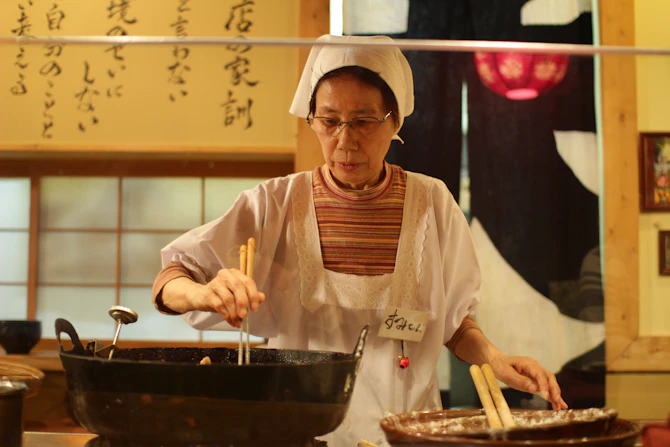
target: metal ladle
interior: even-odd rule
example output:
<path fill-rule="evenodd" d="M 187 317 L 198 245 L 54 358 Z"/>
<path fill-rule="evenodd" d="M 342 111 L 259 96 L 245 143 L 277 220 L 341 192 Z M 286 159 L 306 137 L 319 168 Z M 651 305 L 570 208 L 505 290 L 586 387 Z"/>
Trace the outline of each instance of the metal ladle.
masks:
<path fill-rule="evenodd" d="M 108 359 L 111 360 L 113 355 L 121 328 L 123 324 L 128 324 L 136 322 L 138 319 L 137 313 L 130 309 L 126 307 L 122 306 L 112 306 L 109 311 L 109 315 L 117 321 L 117 323 L 115 335 L 111 345 Z"/>

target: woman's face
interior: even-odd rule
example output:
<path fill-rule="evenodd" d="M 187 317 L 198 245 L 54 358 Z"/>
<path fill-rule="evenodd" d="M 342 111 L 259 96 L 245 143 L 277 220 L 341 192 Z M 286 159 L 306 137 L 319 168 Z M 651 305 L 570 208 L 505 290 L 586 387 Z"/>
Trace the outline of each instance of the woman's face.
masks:
<path fill-rule="evenodd" d="M 364 189 L 374 186 L 379 182 L 383 167 L 383 161 L 389 149 L 394 132 L 394 117 L 390 116 L 372 135 L 363 135 L 345 124 L 335 136 L 316 132 L 322 147 L 324 158 L 334 178 L 344 187 L 352 189 Z M 346 74 L 325 80 L 320 84 L 315 97 L 315 116 L 331 118 L 341 122 L 347 122 L 358 117 L 372 117 L 382 120 L 389 111 L 385 108 L 381 91 L 351 75 Z"/>

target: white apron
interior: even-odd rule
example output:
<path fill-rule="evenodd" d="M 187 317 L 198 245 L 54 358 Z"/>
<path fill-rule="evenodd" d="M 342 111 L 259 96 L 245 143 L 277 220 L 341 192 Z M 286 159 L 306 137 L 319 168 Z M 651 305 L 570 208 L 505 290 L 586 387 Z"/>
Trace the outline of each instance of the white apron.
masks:
<path fill-rule="evenodd" d="M 361 437 L 378 445 L 385 445 L 385 439 L 379 425 L 380 419 L 388 413 L 409 411 L 408 401 L 409 389 L 412 385 L 412 372 L 418 365 L 404 369 L 398 368 L 398 357 L 401 353 L 400 340 L 376 337 L 380 325 L 386 318 L 384 310 L 390 305 L 416 310 L 421 255 L 425 238 L 427 207 L 427 191 L 410 176 L 407 185 L 401 233 L 399 241 L 394 273 L 375 276 L 361 276 L 330 271 L 324 268 L 314 204 L 312 198 L 311 178 L 304 177 L 305 184 L 297 189 L 308 193 L 294 196 L 292 210 L 300 276 L 300 301 L 310 315 L 305 319 L 309 322 L 307 332 L 312 334 L 325 332 L 333 335 L 320 346 L 318 342 L 320 337 L 313 337 L 310 349 L 333 349 L 333 337 L 342 336 L 342 351 L 352 350 L 363 326 L 369 323 L 370 331 L 364 351 L 361 370 L 357 378 L 347 416 L 335 432 L 323 437 L 330 447 L 356 446 Z M 440 408 L 439 392 L 434 381 L 421 400 L 421 407 Z M 413 343 L 405 341 L 405 354 L 412 360 Z"/>
<path fill-rule="evenodd" d="M 324 270 L 312 193 L 312 173 L 300 173 L 268 181 L 242 194 L 227 214 L 184 235 L 163 249 L 163 264 L 177 260 L 189 269 L 199 283 L 207 283 L 220 268 L 238 266 L 237 249 L 251 234 L 257 237 L 257 252 L 254 279 L 267 298 L 258 311 L 250 315 L 252 335 L 269 338 L 270 348 L 352 352 L 365 325 L 371 326 L 346 419 L 336 431 L 323 437 L 330 447 L 355 447 L 361 438 L 382 446 L 387 444 L 378 422 L 388 413 L 441 409 L 436 367 L 442 348 L 478 301 L 479 271 L 467 222 L 444 183 L 423 175 L 408 172 L 403 218 L 394 273 L 378 276 L 358 276 Z M 405 342 L 405 355 L 411 360 L 408 369 L 398 368 L 398 357 L 401 353 L 401 341 L 377 337 L 377 332 L 385 316 L 385 308 L 389 305 L 431 313 L 422 342 Z M 194 311 L 183 315 L 184 320 L 197 329 L 234 330 L 218 314 Z"/>

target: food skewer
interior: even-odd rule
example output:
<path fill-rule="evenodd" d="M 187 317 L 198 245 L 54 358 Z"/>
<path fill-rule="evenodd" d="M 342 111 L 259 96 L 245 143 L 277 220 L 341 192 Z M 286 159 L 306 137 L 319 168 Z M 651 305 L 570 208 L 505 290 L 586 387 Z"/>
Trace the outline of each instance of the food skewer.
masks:
<path fill-rule="evenodd" d="M 490 365 L 485 363 L 481 368 L 483 374 L 494 402 L 500 418 L 504 427 L 509 428 L 516 427 L 515 423 L 508 405 L 500 388 Z"/>
<path fill-rule="evenodd" d="M 496 429 L 503 427 L 500 419 L 495 407 L 485 378 L 479 366 L 473 364 L 470 368 L 470 373 L 489 423 L 490 428 Z"/>

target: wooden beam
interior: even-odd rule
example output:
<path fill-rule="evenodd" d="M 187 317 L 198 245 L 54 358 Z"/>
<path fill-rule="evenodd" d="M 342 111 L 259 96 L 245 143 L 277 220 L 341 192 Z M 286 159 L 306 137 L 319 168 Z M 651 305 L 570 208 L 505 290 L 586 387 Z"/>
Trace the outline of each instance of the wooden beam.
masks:
<path fill-rule="evenodd" d="M 329 10 L 329 0 L 300 0 L 299 37 L 310 37 L 315 38 L 329 33 L 329 23 L 330 19 Z M 305 122 L 304 119 L 296 118 L 299 120 L 297 134 L 297 144 L 294 162 L 294 168 L 295 172 L 306 171 L 310 171 L 316 167 L 322 165 L 324 161 L 319 141 L 314 133 Z M 301 75 L 310 50 L 302 47 L 299 51 L 299 56 L 298 79 Z"/>
<path fill-rule="evenodd" d="M 670 337 L 653 337 L 637 336 L 615 357 L 608 368 L 612 372 L 668 372 L 670 369 Z"/>
<path fill-rule="evenodd" d="M 40 178 L 37 176 L 32 176 L 30 190 L 29 232 L 27 294 L 27 319 L 31 320 L 36 319 L 37 299 L 38 267 L 39 227 L 40 213 Z"/>
<path fill-rule="evenodd" d="M 274 156 L 291 157 L 295 152 L 295 147 L 273 146 L 194 146 L 151 144 L 66 144 L 20 143 L 16 144 L 6 143 L 0 143 L 0 158 L 9 158 L 17 156 L 24 156 L 27 152 L 39 157 L 47 157 L 62 154 L 79 157 L 86 156 L 109 157 L 117 157 L 123 154 L 148 154 L 162 156 L 183 157 L 190 156 L 223 157 L 227 155 L 245 156 Z"/>
<path fill-rule="evenodd" d="M 602 104 L 602 124 L 604 188 L 603 194 L 604 210 L 604 274 L 606 341 L 606 363 L 608 371 L 622 371 L 658 367 L 658 360 L 651 361 L 639 354 L 654 345 L 654 341 L 639 339 L 639 228 L 638 140 L 635 55 L 603 55 L 601 67 Z M 601 44 L 608 46 L 635 46 L 635 9 L 633 0 L 600 0 L 599 4 L 601 39 Z"/>
<path fill-rule="evenodd" d="M 35 175 L 44 175 L 55 176 L 59 175 L 76 176 L 115 176 L 148 177 L 168 176 L 173 177 L 184 176 L 207 177 L 246 177 L 269 178 L 291 174 L 293 170 L 293 160 L 273 161 L 216 160 L 173 160 L 146 158 L 138 159 L 73 159 L 45 158 L 35 159 L 27 158 L 25 159 L 0 160 L 0 177 L 27 177 Z"/>

